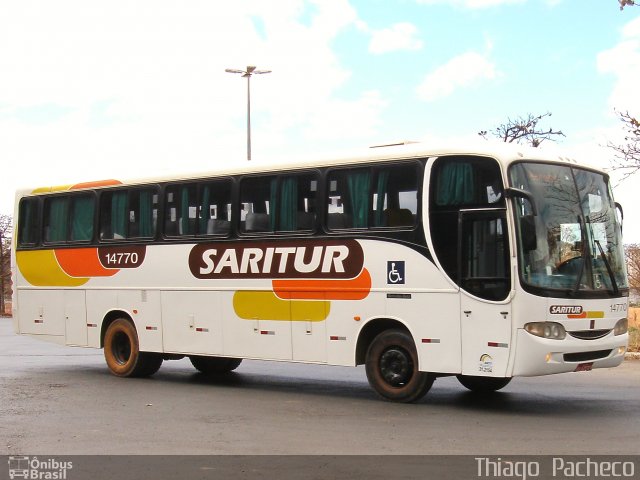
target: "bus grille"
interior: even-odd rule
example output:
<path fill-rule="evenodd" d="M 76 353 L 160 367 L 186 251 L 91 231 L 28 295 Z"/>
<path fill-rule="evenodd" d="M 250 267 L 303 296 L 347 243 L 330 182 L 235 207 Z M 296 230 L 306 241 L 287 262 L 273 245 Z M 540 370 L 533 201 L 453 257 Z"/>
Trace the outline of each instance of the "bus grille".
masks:
<path fill-rule="evenodd" d="M 609 334 L 612 331 L 609 329 L 600 329 L 598 330 L 588 330 L 576 331 L 568 332 L 572 337 L 585 340 L 593 340 L 602 338 Z"/>
<path fill-rule="evenodd" d="M 611 354 L 612 350 L 604 350 L 587 352 L 583 352 L 564 354 L 564 361 L 569 362 L 583 362 L 596 360 L 608 357 Z"/>

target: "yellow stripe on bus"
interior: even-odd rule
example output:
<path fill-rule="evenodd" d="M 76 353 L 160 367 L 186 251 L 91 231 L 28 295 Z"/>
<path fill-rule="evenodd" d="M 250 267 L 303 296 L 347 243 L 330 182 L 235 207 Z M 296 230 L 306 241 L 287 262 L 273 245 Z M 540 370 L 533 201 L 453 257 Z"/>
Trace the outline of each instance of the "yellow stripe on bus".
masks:
<path fill-rule="evenodd" d="M 237 316 L 243 319 L 252 320 L 308 321 L 315 322 L 327 320 L 330 310 L 330 302 L 326 301 L 311 301 L 283 300 L 279 298 L 271 291 L 239 291 L 234 294 L 233 301 L 234 310 Z"/>
<path fill-rule="evenodd" d="M 90 279 L 81 277 L 77 278 L 67 275 L 60 266 L 56 258 L 54 250 L 45 250 L 21 251 L 16 252 L 17 265 L 21 273 L 29 284 L 36 286 L 65 286 L 74 287 L 83 285 Z"/>

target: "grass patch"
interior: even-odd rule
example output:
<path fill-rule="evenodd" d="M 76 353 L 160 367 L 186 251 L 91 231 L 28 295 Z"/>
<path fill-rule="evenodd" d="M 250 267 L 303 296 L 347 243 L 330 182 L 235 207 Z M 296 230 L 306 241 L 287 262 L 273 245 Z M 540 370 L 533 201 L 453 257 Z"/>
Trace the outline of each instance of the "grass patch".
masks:
<path fill-rule="evenodd" d="M 635 327 L 629 327 L 629 341 L 628 352 L 640 352 L 640 329 Z"/>

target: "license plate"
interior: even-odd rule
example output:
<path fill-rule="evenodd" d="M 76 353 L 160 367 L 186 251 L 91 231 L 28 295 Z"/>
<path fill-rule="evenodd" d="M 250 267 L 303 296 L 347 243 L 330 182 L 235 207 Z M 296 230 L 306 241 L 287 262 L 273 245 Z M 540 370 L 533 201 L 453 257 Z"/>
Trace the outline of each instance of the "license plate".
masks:
<path fill-rule="evenodd" d="M 586 371 L 591 371 L 593 366 L 593 362 L 588 362 L 590 363 L 582 363 L 577 366 L 575 370 L 575 372 Z"/>

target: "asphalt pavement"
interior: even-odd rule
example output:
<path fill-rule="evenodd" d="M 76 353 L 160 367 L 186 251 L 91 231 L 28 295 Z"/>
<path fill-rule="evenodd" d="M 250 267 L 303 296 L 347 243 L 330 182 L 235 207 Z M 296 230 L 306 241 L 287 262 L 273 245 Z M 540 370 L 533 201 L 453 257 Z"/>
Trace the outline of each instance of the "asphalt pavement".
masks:
<path fill-rule="evenodd" d="M 101 350 L 64 347 L 13 334 L 10 318 L 0 320 L 0 454 L 99 455 L 154 454 L 208 455 L 217 454 L 248 455 L 272 454 L 285 455 L 437 455 L 456 454 L 479 455 L 609 455 L 640 454 L 640 360 L 628 360 L 615 369 L 532 378 L 517 378 L 500 393 L 481 397 L 466 391 L 453 377 L 439 378 L 423 401 L 408 405 L 380 401 L 368 386 L 363 368 L 339 367 L 245 360 L 236 372 L 221 379 L 210 379 L 196 372 L 187 359 L 165 362 L 158 374 L 148 379 L 122 379 L 109 374 Z"/>

